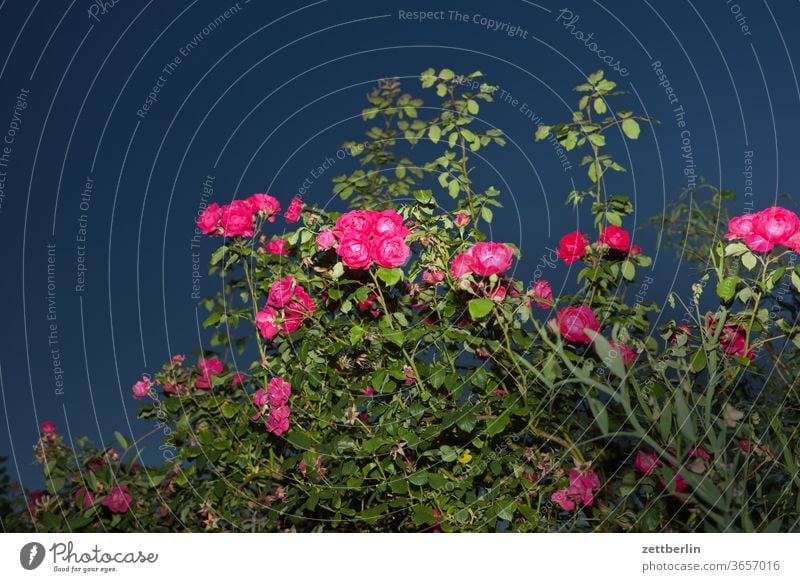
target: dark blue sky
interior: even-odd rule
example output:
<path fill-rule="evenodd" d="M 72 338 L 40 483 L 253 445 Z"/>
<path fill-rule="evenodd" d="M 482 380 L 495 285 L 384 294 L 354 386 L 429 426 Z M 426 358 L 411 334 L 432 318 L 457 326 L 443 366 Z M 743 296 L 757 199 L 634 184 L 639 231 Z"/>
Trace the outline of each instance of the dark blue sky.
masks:
<path fill-rule="evenodd" d="M 505 130 L 510 141 L 504 149 L 487 150 L 479 180 L 502 189 L 506 208 L 496 214 L 494 239 L 518 243 L 524 254 L 515 275 L 527 279 L 547 247 L 588 216 L 576 216 L 562 204 L 574 181 L 586 180 L 575 158 L 566 172 L 547 144 L 533 142 L 535 120 L 562 121 L 576 103 L 572 87 L 601 66 L 630 94 L 622 102 L 661 120 L 627 151 L 620 139 L 614 153 L 631 171 L 613 181 L 613 190 L 634 196 L 638 216 L 624 225 L 633 230 L 655 214 L 687 184 L 682 146 L 690 144 L 694 172 L 723 187 L 744 193 L 746 165 L 752 165 L 753 196 L 735 205 L 769 206 L 779 194 L 800 191 L 797 163 L 800 97 L 794 60 L 800 60 L 800 41 L 794 32 L 800 13 L 798 2 L 674 1 L 458 2 L 414 2 L 403 3 L 321 0 L 317 2 L 117 0 L 116 4 L 78 0 L 0 0 L 0 240 L 3 254 L 0 455 L 11 455 L 11 474 L 32 485 L 37 482 L 31 447 L 40 421 L 52 418 L 63 432 L 107 442 L 115 429 L 141 436 L 150 426 L 137 422 L 129 385 L 143 372 L 154 370 L 173 353 L 188 353 L 200 343 L 191 276 L 198 260 L 205 266 L 211 245 L 192 248 L 193 222 L 206 182 L 214 189 L 209 199 L 220 202 L 266 190 L 286 202 L 345 139 L 358 139 L 365 128 L 359 118 L 365 95 L 379 77 L 407 77 L 407 89 L 420 94 L 417 75 L 428 66 L 466 72 L 479 69 L 508 93 L 481 111 L 482 120 Z M 662 303 L 673 283 L 684 293 L 689 269 L 662 251 L 654 264 L 646 300 Z M 330 202 L 330 178 L 355 168 L 339 159 L 312 186 L 304 198 L 323 205 Z M 636 240 L 654 256 L 657 231 Z M 574 275 L 562 268 L 550 277 L 556 286 Z M 203 278 L 201 295 L 214 293 L 214 282 Z M 422 23 L 410 14 L 419 10 L 435 12 Z M 681 106 L 685 127 L 679 127 L 674 108 Z M 673 104 L 663 85 L 665 78 L 674 92 Z M 429 91 L 425 105 L 437 105 Z"/>

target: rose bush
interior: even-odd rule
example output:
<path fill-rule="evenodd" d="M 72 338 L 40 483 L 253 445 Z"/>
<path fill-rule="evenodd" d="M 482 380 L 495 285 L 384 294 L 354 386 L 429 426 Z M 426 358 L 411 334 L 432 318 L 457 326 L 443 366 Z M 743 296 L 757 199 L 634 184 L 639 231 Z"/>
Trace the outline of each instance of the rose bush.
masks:
<path fill-rule="evenodd" d="M 781 206 L 731 220 L 729 232 L 700 237 L 709 266 L 686 301 L 674 293 L 654 329 L 655 305 L 625 298 L 652 261 L 623 224 L 635 209 L 626 196 L 606 194 L 604 182 L 625 169 L 612 158 L 606 143 L 618 134 L 636 140 L 646 117 L 610 107 L 619 92 L 599 71 L 578 86 L 579 106 L 568 123 L 538 127 L 537 141 L 553 136 L 567 151 L 582 150 L 589 183 L 567 197 L 579 212 L 589 202 L 595 233 L 564 233 L 556 253 L 564 264 L 552 277 L 564 278 L 576 268 L 576 284 L 556 296 L 549 280 L 530 280 L 514 266 L 520 251 L 508 240 L 488 240 L 481 229 L 500 205 L 497 189 L 475 190 L 470 154 L 505 142 L 500 131 L 473 123 L 497 88 L 451 72 L 428 69 L 419 80 L 440 99 L 435 115 L 420 118 L 422 101 L 402 92 L 398 80 L 382 81 L 371 95 L 363 120 L 382 119 L 363 148 L 353 149 L 362 168 L 334 180 L 334 192 L 353 207 L 344 213 L 323 210 L 295 198 L 288 205 L 284 222 L 299 226 L 278 238 L 272 225 L 282 206 L 267 193 L 210 207 L 197 219 L 198 230 L 221 241 L 209 262 L 221 285 L 219 294 L 204 301 L 214 352 L 200 352 L 195 360 L 177 354 L 158 371 L 132 383 L 132 397 L 142 402 L 139 416 L 169 438 L 171 455 L 165 465 L 142 467 L 136 461 L 149 435 L 97 450 L 84 441 L 70 451 L 54 424 L 42 425 L 35 458 L 43 464 L 47 491 L 30 492 L 15 521 L 40 530 L 277 531 L 774 531 L 798 529 L 797 414 L 789 384 L 759 390 L 759 354 L 773 346 L 797 347 L 799 331 L 783 311 L 774 317 L 764 309 L 785 277 L 800 291 L 800 276 L 790 261 L 798 236 L 798 217 Z M 397 153 L 399 141 L 444 149 L 432 162 L 412 160 Z M 714 297 L 704 290 L 713 277 Z M 424 188 L 427 179 L 441 190 Z"/>

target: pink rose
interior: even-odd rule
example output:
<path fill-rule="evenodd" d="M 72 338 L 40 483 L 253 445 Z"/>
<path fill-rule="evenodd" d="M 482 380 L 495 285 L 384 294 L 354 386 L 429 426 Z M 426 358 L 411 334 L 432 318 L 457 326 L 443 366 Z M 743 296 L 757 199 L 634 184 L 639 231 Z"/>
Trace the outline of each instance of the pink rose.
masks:
<path fill-rule="evenodd" d="M 218 229 L 222 215 L 222 211 L 217 203 L 211 203 L 202 213 L 198 218 L 197 225 L 201 232 L 206 235 L 219 234 Z"/>
<path fill-rule="evenodd" d="M 283 406 L 272 407 L 269 412 L 265 425 L 268 431 L 271 432 L 277 436 L 284 434 L 289 428 L 289 420 L 290 410 L 288 406 L 283 405 Z"/>
<path fill-rule="evenodd" d="M 657 467 L 661 465 L 657 453 L 654 452 L 648 453 L 638 451 L 634 461 L 634 469 L 639 473 L 643 475 L 650 475 Z"/>
<path fill-rule="evenodd" d="M 473 272 L 472 263 L 472 257 L 467 253 L 461 253 L 454 258 L 451 264 L 451 273 L 453 277 L 460 278 L 465 277 Z"/>
<path fill-rule="evenodd" d="M 231 380 L 232 385 L 237 385 L 242 383 L 245 382 L 247 378 L 245 374 L 238 372 L 236 372 L 233 376 Z"/>
<path fill-rule="evenodd" d="M 574 468 L 570 470 L 570 484 L 567 490 L 567 496 L 587 506 L 593 506 L 594 492 L 600 489 L 600 480 L 592 470 L 580 471 Z"/>
<path fill-rule="evenodd" d="M 329 229 L 324 229 L 317 236 L 316 240 L 318 247 L 322 250 L 327 250 L 333 247 L 336 241 L 333 230 Z"/>
<path fill-rule="evenodd" d="M 700 458 L 706 461 L 711 461 L 711 455 L 702 447 L 691 447 L 688 453 L 689 457 L 693 457 Z"/>
<path fill-rule="evenodd" d="M 289 254 L 287 246 L 287 241 L 283 239 L 275 239 L 271 240 L 264 244 L 264 248 L 269 254 L 285 256 Z"/>
<path fill-rule="evenodd" d="M 257 193 L 250 196 L 247 200 L 253 210 L 269 218 L 270 222 L 274 221 L 274 215 L 280 212 L 281 206 L 279 201 L 274 197 L 270 195 L 262 193 Z"/>
<path fill-rule="evenodd" d="M 606 245 L 612 249 L 622 251 L 627 251 L 630 244 L 630 240 L 629 233 L 623 229 L 615 225 L 607 225 L 601 233 L 599 239 L 600 244 Z"/>
<path fill-rule="evenodd" d="M 200 376 L 196 379 L 195 384 L 196 388 L 201 389 L 210 389 L 213 383 L 212 376 L 221 374 L 223 370 L 223 363 L 217 358 L 210 358 L 208 359 L 202 359 L 198 365 L 198 371 L 200 372 Z"/>
<path fill-rule="evenodd" d="M 302 200 L 298 197 L 294 197 L 291 201 L 285 213 L 285 219 L 287 223 L 292 223 L 297 222 L 301 214 L 303 206 Z"/>
<path fill-rule="evenodd" d="M 427 284 L 435 285 L 443 281 L 444 277 L 444 273 L 434 267 L 429 267 L 423 274 L 423 279 Z"/>
<path fill-rule="evenodd" d="M 576 231 L 566 235 L 560 239 L 557 255 L 559 258 L 563 259 L 566 264 L 571 264 L 584 256 L 589 243 L 588 237 L 580 232 Z"/>
<path fill-rule="evenodd" d="M 339 238 L 354 234 L 360 234 L 367 237 L 371 234 L 376 212 L 364 210 L 353 210 L 342 215 L 336 220 L 335 227 L 335 232 Z"/>
<path fill-rule="evenodd" d="M 410 254 L 410 249 L 405 243 L 402 237 L 389 234 L 373 243 L 371 251 L 373 260 L 382 267 L 389 268 L 394 268 L 404 265 Z"/>
<path fill-rule="evenodd" d="M 132 497 L 127 492 L 127 485 L 119 485 L 110 490 L 101 503 L 104 506 L 114 513 L 122 513 L 127 512 L 132 501 Z"/>
<path fill-rule="evenodd" d="M 501 243 L 487 242 L 479 242 L 469 249 L 473 271 L 478 275 L 483 276 L 488 276 L 500 274 L 511 266 L 513 258 L 513 254 L 510 248 L 506 245 Z"/>
<path fill-rule="evenodd" d="M 374 216 L 372 231 L 376 237 L 383 237 L 389 235 L 404 238 L 408 235 L 408 228 L 403 225 L 403 217 L 394 210 L 385 210 Z"/>
<path fill-rule="evenodd" d="M 464 213 L 459 213 L 455 218 L 454 222 L 457 227 L 462 228 L 467 225 L 470 221 L 470 216 Z"/>
<path fill-rule="evenodd" d="M 276 317 L 277 313 L 275 309 L 268 305 L 258 311 L 255 317 L 255 323 L 260 333 L 265 339 L 270 340 L 274 338 L 278 333 L 279 329 L 276 323 Z"/>
<path fill-rule="evenodd" d="M 92 505 L 94 499 L 93 494 L 84 487 L 79 487 L 76 491 L 74 497 L 76 505 L 81 509 L 85 509 Z"/>
<path fill-rule="evenodd" d="M 48 420 L 40 423 L 40 433 L 44 435 L 53 435 L 57 432 L 57 427 L 53 421 Z"/>
<path fill-rule="evenodd" d="M 152 385 L 152 381 L 148 375 L 144 374 L 141 380 L 135 383 L 132 388 L 133 396 L 136 399 L 140 399 L 145 396 L 149 393 Z"/>
<path fill-rule="evenodd" d="M 253 228 L 253 210 L 250 204 L 243 200 L 235 200 L 222 208 L 221 224 L 223 229 L 223 234 L 227 237 L 237 236 L 252 237 L 254 233 Z"/>
<path fill-rule="evenodd" d="M 291 394 L 291 384 L 279 377 L 274 377 L 270 379 L 267 388 L 267 397 L 268 401 L 271 406 L 281 406 L 287 404 L 288 401 Z"/>
<path fill-rule="evenodd" d="M 771 207 L 761 211 L 754 216 L 752 225 L 753 229 L 753 234 L 758 235 L 770 243 L 775 244 L 782 244 L 800 228 L 800 221 L 795 213 L 784 208 L 780 207 Z"/>
<path fill-rule="evenodd" d="M 635 362 L 637 356 L 635 351 L 629 346 L 621 342 L 618 342 L 612 339 L 609 343 L 612 349 L 616 350 L 625 365 L 629 365 Z"/>
<path fill-rule="evenodd" d="M 369 267 L 371 260 L 371 250 L 369 240 L 363 235 L 354 230 L 353 232 L 346 233 L 341 239 L 336 251 L 341 258 L 345 266 L 354 269 L 365 269 Z"/>
<path fill-rule="evenodd" d="M 290 333 L 297 330 L 301 325 L 305 319 L 309 318 L 315 310 L 315 303 L 301 286 L 296 287 L 292 301 L 284 308 L 284 320 L 282 328 L 285 333 Z"/>
<path fill-rule="evenodd" d="M 599 324 L 594 313 L 590 307 L 586 306 L 579 307 L 567 307 L 563 308 L 557 313 L 556 320 L 561 335 L 568 341 L 579 343 L 591 343 L 591 340 L 583 330 L 587 328 L 599 333 Z"/>
<path fill-rule="evenodd" d="M 573 511 L 575 508 L 575 502 L 568 497 L 566 489 L 562 489 L 554 492 L 551 496 L 551 500 L 556 503 L 560 506 L 562 510 L 569 512 Z"/>
<path fill-rule="evenodd" d="M 542 280 L 540 280 L 533 284 L 533 297 L 537 304 L 537 306 L 543 309 L 547 309 L 553 305 L 553 295 L 552 288 L 549 282 Z"/>
<path fill-rule="evenodd" d="M 753 230 L 753 222 L 754 214 L 747 214 L 731 218 L 728 223 L 728 233 L 723 236 L 726 240 L 742 239 L 751 234 Z"/>
<path fill-rule="evenodd" d="M 272 284 L 269 291 L 267 303 L 269 305 L 276 308 L 282 308 L 286 306 L 293 297 L 297 284 L 295 278 L 291 276 L 287 276 L 280 279 Z"/>

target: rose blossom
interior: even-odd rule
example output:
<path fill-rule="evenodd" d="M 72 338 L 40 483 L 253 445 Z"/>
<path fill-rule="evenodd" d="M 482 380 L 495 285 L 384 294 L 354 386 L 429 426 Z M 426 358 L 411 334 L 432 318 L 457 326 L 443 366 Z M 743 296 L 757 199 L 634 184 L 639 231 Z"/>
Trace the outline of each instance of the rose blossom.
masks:
<path fill-rule="evenodd" d="M 145 396 L 149 393 L 152 385 L 152 382 L 149 376 L 143 373 L 142 379 L 134 384 L 132 388 L 133 396 L 136 399 L 140 399 Z"/>
<path fill-rule="evenodd" d="M 345 213 L 336 220 L 334 232 L 340 237 L 353 233 L 357 233 L 366 236 L 371 234 L 375 218 L 375 212 L 364 210 L 356 210 Z"/>
<path fill-rule="evenodd" d="M 280 202 L 274 197 L 270 195 L 262 193 L 255 193 L 248 198 L 247 200 L 255 212 L 261 213 L 268 218 L 271 223 L 275 221 L 274 215 L 280 212 L 281 208 Z"/>
<path fill-rule="evenodd" d="M 584 256 L 589 243 L 588 237 L 578 231 L 566 235 L 560 239 L 557 255 L 559 258 L 563 259 L 566 264 L 571 264 Z"/>
<path fill-rule="evenodd" d="M 85 509 L 92 505 L 94 498 L 93 494 L 84 487 L 79 487 L 76 491 L 74 496 L 75 502 L 81 509 Z"/>
<path fill-rule="evenodd" d="M 197 225 L 201 232 L 206 235 L 215 234 L 219 234 L 217 231 L 222 215 L 222 211 L 220 207 L 217 203 L 210 203 L 198 218 Z"/>
<path fill-rule="evenodd" d="M 127 492 L 127 485 L 120 485 L 111 489 L 107 495 L 104 498 L 100 505 L 107 507 L 111 511 L 115 513 L 122 513 L 127 512 L 133 499 Z"/>
<path fill-rule="evenodd" d="M 609 343 L 612 349 L 617 351 L 624 364 L 628 365 L 634 362 L 637 356 L 635 351 L 629 346 L 621 342 L 618 342 L 612 339 Z"/>
<path fill-rule="evenodd" d="M 470 223 L 470 216 L 464 213 L 459 213 L 456 217 L 454 222 L 457 227 L 461 228 L 465 226 Z"/>
<path fill-rule="evenodd" d="M 552 306 L 553 302 L 553 295 L 552 288 L 549 282 L 542 280 L 540 280 L 533 284 L 533 297 L 539 308 L 546 309 Z"/>
<path fill-rule="evenodd" d="M 753 214 L 746 214 L 744 215 L 731 218 L 728 223 L 728 233 L 724 235 L 724 238 L 728 240 L 741 239 L 751 234 L 753 230 Z"/>
<path fill-rule="evenodd" d="M 333 230 L 329 229 L 324 229 L 317 235 L 316 240 L 318 247 L 322 250 L 327 250 L 333 247 L 336 241 Z"/>
<path fill-rule="evenodd" d="M 288 406 L 282 405 L 283 406 L 272 407 L 269 412 L 265 425 L 268 431 L 271 432 L 277 436 L 281 435 L 287 431 L 289 427 L 289 420 L 290 410 Z"/>
<path fill-rule="evenodd" d="M 269 380 L 267 388 L 267 400 L 271 406 L 281 406 L 287 403 L 291 394 L 291 384 L 279 377 L 274 377 Z"/>
<path fill-rule="evenodd" d="M 638 451 L 634 461 L 634 469 L 642 475 L 650 475 L 657 467 L 661 465 L 657 453 L 654 452 L 648 453 Z"/>
<path fill-rule="evenodd" d="M 402 237 L 389 234 L 373 243 L 371 250 L 372 257 L 376 263 L 382 267 L 389 268 L 394 268 L 404 265 L 410 254 L 410 249 L 405 243 Z"/>
<path fill-rule="evenodd" d="M 250 204 L 243 200 L 235 200 L 222 208 L 221 224 L 223 229 L 223 234 L 228 237 L 236 236 L 253 237 L 253 210 Z"/>
<path fill-rule="evenodd" d="M 269 241 L 264 244 L 264 248 L 269 254 L 285 256 L 289 254 L 287 247 L 287 241 L 283 239 L 275 239 Z"/>
<path fill-rule="evenodd" d="M 265 339 L 270 340 L 274 338 L 278 334 L 279 329 L 276 323 L 276 317 L 277 313 L 275 309 L 267 305 L 256 313 L 255 321 L 260 333 Z"/>
<path fill-rule="evenodd" d="M 590 307 L 586 306 L 568 307 L 563 308 L 557 313 L 556 320 L 561 335 L 568 341 L 579 343 L 591 343 L 591 340 L 583 330 L 587 328 L 595 332 L 599 332 L 599 324 L 594 313 Z"/>
<path fill-rule="evenodd" d="M 569 473 L 570 485 L 565 489 L 555 491 L 551 496 L 551 500 L 560 505 L 563 510 L 568 511 L 573 511 L 578 503 L 587 506 L 592 506 L 594 501 L 594 493 L 599 490 L 601 485 L 598 477 L 592 470 L 588 469 L 583 471 L 573 468 Z"/>
<path fill-rule="evenodd" d="M 48 420 L 40 423 L 40 433 L 48 436 L 53 435 L 57 432 L 57 427 L 53 421 Z"/>
<path fill-rule="evenodd" d="M 759 212 L 753 218 L 753 233 L 760 236 L 771 244 L 782 244 L 800 228 L 800 221 L 795 213 L 782 207 L 770 207 Z"/>
<path fill-rule="evenodd" d="M 470 248 L 468 252 L 471 258 L 472 269 L 477 275 L 484 276 L 488 276 L 500 274 L 511 266 L 513 258 L 512 250 L 506 245 L 501 243 L 487 242 L 479 242 Z"/>
<path fill-rule="evenodd" d="M 394 210 L 389 209 L 381 212 L 375 216 L 372 228 L 372 232 L 378 237 L 389 235 L 405 238 L 408 233 L 408 228 L 403 225 L 403 217 Z"/>
<path fill-rule="evenodd" d="M 212 386 L 212 375 L 218 375 L 222 373 L 223 369 L 223 363 L 217 358 L 211 358 L 207 359 L 202 359 L 197 366 L 201 376 L 197 378 L 195 382 L 195 386 L 200 389 L 210 389 Z"/>
<path fill-rule="evenodd" d="M 363 269 L 369 267 L 371 260 L 371 252 L 370 243 L 366 236 L 360 234 L 355 230 L 345 234 L 341 239 L 336 251 L 341 258 L 345 266 L 355 269 Z"/>
<path fill-rule="evenodd" d="M 429 267 L 423 274 L 423 279 L 427 284 L 435 285 L 443 281 L 444 277 L 444 273 L 436 268 L 434 267 Z"/>
<path fill-rule="evenodd" d="M 454 258 L 451 264 L 451 273 L 453 277 L 462 278 L 472 273 L 472 261 L 471 256 L 467 253 L 461 253 Z"/>
<path fill-rule="evenodd" d="M 297 222 L 301 214 L 303 206 L 302 200 L 298 197 L 294 197 L 291 201 L 285 213 L 285 219 L 287 223 L 292 223 Z"/>
<path fill-rule="evenodd" d="M 602 231 L 599 238 L 599 243 L 607 246 L 614 250 L 627 251 L 630 244 L 630 238 L 628 232 L 616 225 L 608 225 Z"/>
<path fill-rule="evenodd" d="M 272 284 L 269 291 L 267 303 L 269 305 L 276 308 L 282 308 L 286 306 L 293 296 L 297 285 L 295 278 L 291 276 L 287 276 L 280 279 Z"/>

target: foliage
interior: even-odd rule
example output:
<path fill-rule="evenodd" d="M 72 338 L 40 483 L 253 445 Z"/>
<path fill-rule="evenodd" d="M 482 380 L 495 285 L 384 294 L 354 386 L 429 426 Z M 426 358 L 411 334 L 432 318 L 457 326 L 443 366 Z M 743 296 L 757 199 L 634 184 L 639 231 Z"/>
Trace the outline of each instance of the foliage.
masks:
<path fill-rule="evenodd" d="M 626 299 L 651 261 L 621 226 L 635 211 L 629 197 L 605 193 L 605 173 L 626 171 L 612 156 L 609 143 L 616 139 L 636 140 L 648 118 L 615 106 L 622 93 L 599 71 L 578 86 L 579 106 L 567 123 L 539 126 L 537 141 L 553 134 L 565 149 L 582 151 L 589 184 L 566 197 L 578 212 L 588 205 L 598 234 L 566 233 L 558 252 L 566 264 L 580 261 L 577 292 L 556 297 L 544 281 L 523 282 L 503 274 L 519 251 L 503 241 L 488 241 L 480 226 L 491 221 L 501 192 L 475 186 L 471 153 L 505 142 L 499 129 L 483 129 L 476 117 L 497 88 L 447 69 L 423 71 L 420 85 L 440 100 L 432 110 L 402 91 L 396 79 L 382 82 L 369 96 L 364 121 L 379 120 L 356 151 L 362 168 L 334 180 L 334 192 L 357 209 L 342 215 L 292 201 L 286 220 L 300 225 L 279 239 L 268 234 L 277 213 L 274 199 L 260 198 L 209 210 L 200 225 L 210 235 L 228 234 L 211 258 L 211 269 L 223 282 L 222 293 L 204 302 L 215 352 L 201 353 L 196 366 L 177 356 L 134 386 L 134 396 L 147 399 L 139 414 L 169 440 L 170 459 L 163 467 L 138 467 L 139 444 L 117 436 L 122 453 L 78 443 L 74 454 L 55 431 L 44 430 L 36 448 L 49 488 L 18 514 L 37 530 L 260 531 L 769 531 L 798 529 L 797 410 L 793 384 L 762 393 L 743 380 L 762 373 L 749 356 L 765 346 L 799 337 L 792 319 L 772 317 L 763 307 L 785 276 L 800 283 L 789 251 L 753 252 L 742 242 L 723 242 L 717 228 L 708 255 L 711 268 L 695 286 L 692 298 L 671 297 L 676 319 L 651 332 L 652 304 Z M 437 157 L 427 162 L 411 161 L 398 141 L 438 148 Z M 713 303 L 712 312 L 700 313 L 700 301 Z"/>

